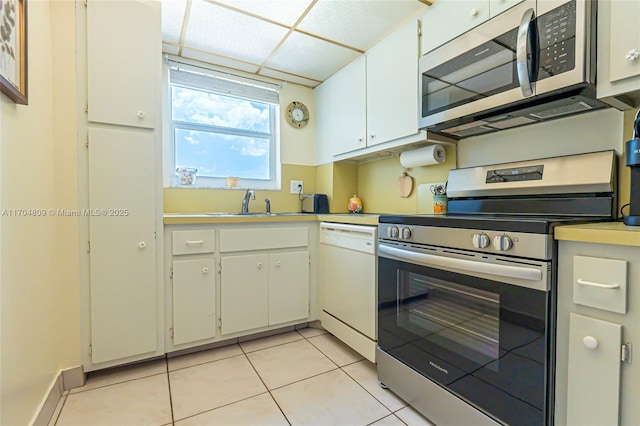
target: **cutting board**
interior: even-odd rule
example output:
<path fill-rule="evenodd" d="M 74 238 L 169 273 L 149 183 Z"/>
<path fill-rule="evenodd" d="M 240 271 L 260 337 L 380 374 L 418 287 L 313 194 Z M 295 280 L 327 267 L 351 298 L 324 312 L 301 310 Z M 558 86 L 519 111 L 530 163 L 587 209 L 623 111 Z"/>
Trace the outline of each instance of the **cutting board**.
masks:
<path fill-rule="evenodd" d="M 416 206 L 416 210 L 418 214 L 433 214 L 433 194 L 431 191 L 431 185 L 445 185 L 447 182 L 432 182 L 430 183 L 423 183 L 417 185 Z"/>

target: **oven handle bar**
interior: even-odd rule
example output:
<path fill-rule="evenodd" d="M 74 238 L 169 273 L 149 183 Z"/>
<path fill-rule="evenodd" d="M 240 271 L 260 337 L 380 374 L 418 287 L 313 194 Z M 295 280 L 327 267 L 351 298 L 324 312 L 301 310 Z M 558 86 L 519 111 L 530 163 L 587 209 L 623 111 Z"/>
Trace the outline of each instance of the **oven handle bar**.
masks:
<path fill-rule="evenodd" d="M 496 276 L 507 277 L 531 281 L 538 281 L 542 280 L 542 272 L 538 269 L 523 267 L 493 264 L 462 259 L 452 258 L 416 252 L 395 248 L 380 244 L 378 248 L 379 254 L 384 254 L 401 261 L 406 261 L 423 265 L 457 269 L 457 270 L 487 274 Z"/>

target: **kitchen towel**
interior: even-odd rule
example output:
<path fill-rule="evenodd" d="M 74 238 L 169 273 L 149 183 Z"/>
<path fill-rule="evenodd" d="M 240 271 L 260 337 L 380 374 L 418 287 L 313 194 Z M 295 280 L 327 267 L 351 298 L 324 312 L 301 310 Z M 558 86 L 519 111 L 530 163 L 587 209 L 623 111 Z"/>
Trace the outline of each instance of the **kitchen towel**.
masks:
<path fill-rule="evenodd" d="M 445 151 L 442 145 L 435 144 L 429 146 L 409 151 L 402 152 L 400 156 L 400 163 L 404 168 L 408 168 L 438 164 L 445 162 Z"/>

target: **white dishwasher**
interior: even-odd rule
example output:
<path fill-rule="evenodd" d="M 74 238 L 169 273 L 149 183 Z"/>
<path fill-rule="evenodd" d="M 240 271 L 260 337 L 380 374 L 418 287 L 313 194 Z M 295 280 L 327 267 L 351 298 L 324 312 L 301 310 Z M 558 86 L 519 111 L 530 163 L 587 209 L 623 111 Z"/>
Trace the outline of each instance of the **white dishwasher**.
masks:
<path fill-rule="evenodd" d="M 355 225 L 322 222 L 320 226 L 319 280 L 321 311 L 321 321 L 324 328 L 369 360 L 374 363 L 377 343 L 377 259 L 376 255 L 377 227 L 373 226 Z"/>

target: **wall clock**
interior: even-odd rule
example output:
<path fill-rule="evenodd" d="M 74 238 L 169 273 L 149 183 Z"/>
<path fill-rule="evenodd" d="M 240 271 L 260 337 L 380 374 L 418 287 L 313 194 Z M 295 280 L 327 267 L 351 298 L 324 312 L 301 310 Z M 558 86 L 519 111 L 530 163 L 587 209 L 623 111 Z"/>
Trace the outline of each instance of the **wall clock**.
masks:
<path fill-rule="evenodd" d="M 292 127 L 297 128 L 302 128 L 306 126 L 309 120 L 309 113 L 307 108 L 304 104 L 300 102 L 294 101 L 289 104 L 287 108 L 287 121 Z"/>

